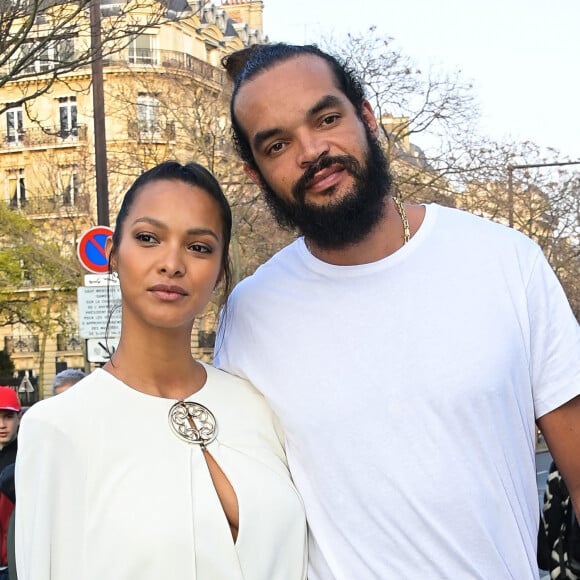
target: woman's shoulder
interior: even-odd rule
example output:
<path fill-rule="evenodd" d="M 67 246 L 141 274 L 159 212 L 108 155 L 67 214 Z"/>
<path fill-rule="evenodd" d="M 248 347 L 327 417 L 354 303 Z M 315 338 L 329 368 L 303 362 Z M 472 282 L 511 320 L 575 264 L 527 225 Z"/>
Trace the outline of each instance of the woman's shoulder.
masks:
<path fill-rule="evenodd" d="M 62 429 L 73 422 L 83 423 L 98 410 L 99 400 L 103 399 L 101 390 L 106 373 L 100 369 L 96 369 L 64 392 L 39 401 L 30 407 L 22 418 L 22 425 L 41 424 L 52 425 Z"/>

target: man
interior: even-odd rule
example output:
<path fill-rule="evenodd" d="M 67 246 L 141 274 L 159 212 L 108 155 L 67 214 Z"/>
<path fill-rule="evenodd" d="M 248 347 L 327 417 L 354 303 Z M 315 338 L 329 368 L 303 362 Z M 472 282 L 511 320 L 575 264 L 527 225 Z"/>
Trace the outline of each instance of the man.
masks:
<path fill-rule="evenodd" d="M 62 393 L 78 382 L 87 375 L 85 372 L 79 369 L 70 368 L 62 371 L 55 375 L 53 379 L 52 386 L 53 395 L 57 395 Z"/>
<path fill-rule="evenodd" d="M 21 415 L 21 406 L 17 394 L 12 388 L 5 386 L 0 386 L 0 580 L 8 579 L 8 530 L 15 503 L 14 492 L 14 467 L 17 451 L 17 436 Z"/>
<path fill-rule="evenodd" d="M 7 465 L 15 463 L 17 448 L 17 435 L 21 414 L 21 407 L 16 391 L 7 386 L 0 386 L 0 473 Z"/>
<path fill-rule="evenodd" d="M 260 185 L 279 223 L 297 228 L 303 236 L 281 251 L 235 289 L 222 321 L 215 364 L 252 382 L 264 393 L 282 421 L 293 478 L 304 500 L 310 527 L 310 580 L 537 578 L 536 547 L 539 514 L 535 474 L 535 421 L 541 428 L 579 509 L 580 491 L 580 331 L 561 288 L 538 247 L 522 234 L 470 214 L 434 205 L 404 205 L 393 198 L 387 163 L 377 142 L 378 124 L 358 82 L 338 61 L 316 48 L 278 44 L 253 48 L 224 62 L 234 81 L 231 110 L 235 142 L 250 176 Z"/>

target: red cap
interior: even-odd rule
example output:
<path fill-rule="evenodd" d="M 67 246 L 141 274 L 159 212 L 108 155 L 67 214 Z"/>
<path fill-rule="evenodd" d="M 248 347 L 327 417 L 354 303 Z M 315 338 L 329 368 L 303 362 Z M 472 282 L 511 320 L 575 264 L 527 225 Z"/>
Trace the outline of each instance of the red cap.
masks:
<path fill-rule="evenodd" d="M 8 410 L 17 412 L 21 412 L 21 405 L 15 390 L 7 386 L 0 386 L 0 410 Z"/>

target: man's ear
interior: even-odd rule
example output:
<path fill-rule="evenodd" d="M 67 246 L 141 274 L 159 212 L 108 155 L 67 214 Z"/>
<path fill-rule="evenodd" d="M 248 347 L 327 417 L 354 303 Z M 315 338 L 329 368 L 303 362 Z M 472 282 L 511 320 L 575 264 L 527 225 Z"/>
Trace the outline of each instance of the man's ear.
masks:
<path fill-rule="evenodd" d="M 372 107 L 368 100 L 363 101 L 362 116 L 363 121 L 367 126 L 371 132 L 377 138 L 379 134 L 379 129 L 377 121 Z"/>
<path fill-rule="evenodd" d="M 112 236 L 109 236 L 106 240 L 105 252 L 106 252 L 107 259 L 110 265 L 110 269 L 116 273 L 117 267 L 116 260 L 113 251 L 113 243 Z"/>
<path fill-rule="evenodd" d="M 258 170 L 250 166 L 249 164 L 245 163 L 244 166 L 244 170 L 247 176 L 258 186 L 262 187 L 263 183 L 261 176 Z"/>

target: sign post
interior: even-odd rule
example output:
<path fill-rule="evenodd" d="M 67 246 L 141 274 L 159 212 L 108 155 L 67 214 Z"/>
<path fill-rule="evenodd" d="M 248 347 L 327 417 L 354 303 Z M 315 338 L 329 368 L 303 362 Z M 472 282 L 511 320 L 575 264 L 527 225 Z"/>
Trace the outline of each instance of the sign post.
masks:
<path fill-rule="evenodd" d="M 79 321 L 79 331 L 80 337 L 86 340 L 85 354 L 88 362 L 97 363 L 104 363 L 108 361 L 118 345 L 121 323 L 121 296 L 119 282 L 116 274 L 109 274 L 106 250 L 107 239 L 113 235 L 113 230 L 106 226 L 96 226 L 85 231 L 80 238 L 77 248 L 77 254 L 81 263 L 91 274 L 85 274 L 85 285 L 77 288 L 77 297 Z"/>

